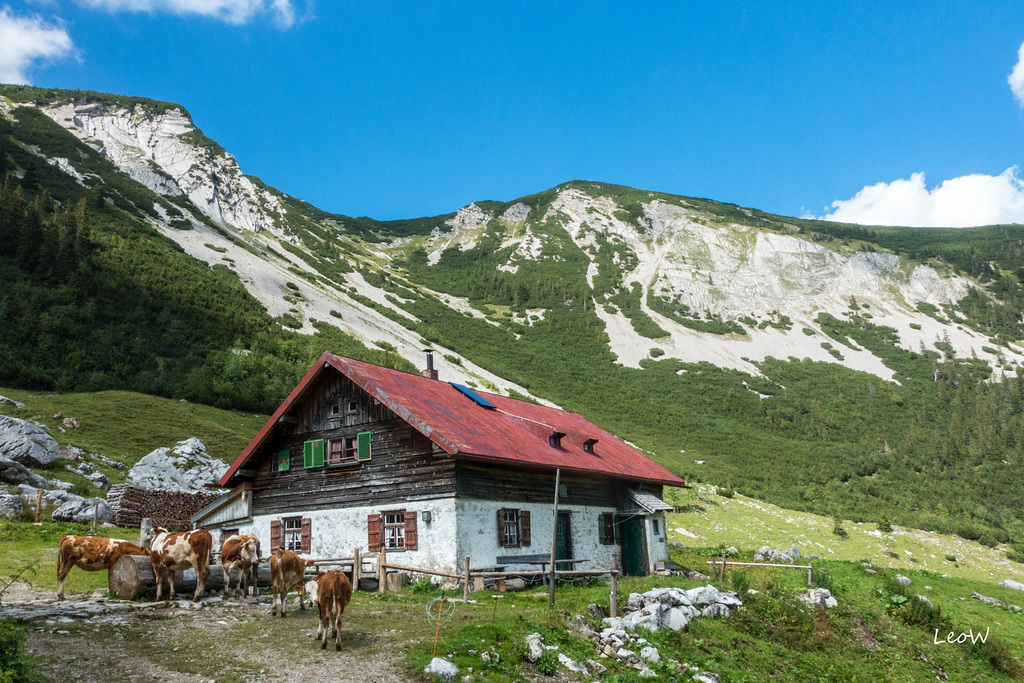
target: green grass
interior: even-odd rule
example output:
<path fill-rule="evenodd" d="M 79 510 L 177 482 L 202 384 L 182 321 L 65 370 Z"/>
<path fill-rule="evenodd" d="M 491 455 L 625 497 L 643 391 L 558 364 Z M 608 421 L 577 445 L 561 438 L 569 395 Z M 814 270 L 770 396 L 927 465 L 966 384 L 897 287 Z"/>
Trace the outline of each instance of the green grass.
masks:
<path fill-rule="evenodd" d="M 156 448 L 172 446 L 178 441 L 193 437 L 202 439 L 210 455 L 228 462 L 233 461 L 267 420 L 267 416 L 222 409 L 126 391 L 108 391 L 92 393 L 40 393 L 0 387 L 0 394 L 25 403 L 24 410 L 5 404 L 1 412 L 15 417 L 35 420 L 48 425 L 60 445 L 70 444 L 124 463 L 130 466 Z M 58 429 L 59 421 L 52 417 L 59 412 L 77 419 L 82 427 L 62 433 Z"/>
<path fill-rule="evenodd" d="M 797 544 L 804 555 L 816 554 L 824 559 L 854 561 L 865 559 L 886 567 L 903 571 L 921 570 L 995 584 L 1005 578 L 1024 582 L 1024 565 L 1006 559 L 1006 546 L 990 547 L 954 536 L 894 526 L 894 533 L 879 533 L 876 524 L 843 520 L 843 526 L 850 535 L 844 540 L 833 533 L 834 521 L 832 517 L 790 510 L 738 494 L 731 498 L 719 496 L 714 486 L 697 486 L 691 492 L 673 493 L 675 504 L 688 506 L 691 511 L 667 514 L 668 541 L 690 546 L 734 546 L 743 551 L 752 552 L 765 545 L 785 551 Z M 947 553 L 959 558 L 955 563 L 945 560 Z M 898 554 L 898 559 L 885 555 L 886 551 Z M 1024 607 L 1024 593 L 1017 599 Z"/>
<path fill-rule="evenodd" d="M 0 587 L 7 582 L 7 578 L 28 567 L 32 567 L 31 571 L 22 577 L 22 582 L 29 584 L 35 590 L 57 592 L 57 549 L 60 539 L 66 534 L 89 535 L 89 526 L 48 522 L 37 524 L 13 522 L 0 522 Z M 79 569 L 72 569 L 65 582 L 65 593 L 91 592 L 107 586 L 107 572 L 85 572 Z M 138 542 L 139 534 L 138 530 L 113 527 L 98 529 L 96 535 Z"/>

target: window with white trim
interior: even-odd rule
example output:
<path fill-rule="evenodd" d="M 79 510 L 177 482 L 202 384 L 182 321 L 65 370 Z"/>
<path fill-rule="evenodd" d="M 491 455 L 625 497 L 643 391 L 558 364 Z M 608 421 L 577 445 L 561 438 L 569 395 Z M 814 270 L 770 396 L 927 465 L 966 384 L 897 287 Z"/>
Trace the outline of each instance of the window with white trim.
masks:
<path fill-rule="evenodd" d="M 520 543 L 519 534 L 519 515 L 517 510 L 503 510 L 502 545 L 505 547 L 519 547 Z"/>
<path fill-rule="evenodd" d="M 327 463 L 329 465 L 353 462 L 357 461 L 357 442 L 356 437 L 343 437 L 330 440 Z"/>
<path fill-rule="evenodd" d="M 287 518 L 283 519 L 282 544 L 282 549 L 298 552 L 302 551 L 301 517 L 296 517 L 292 518 Z"/>
<path fill-rule="evenodd" d="M 405 548 L 405 510 L 382 513 L 383 546 L 388 550 Z"/>

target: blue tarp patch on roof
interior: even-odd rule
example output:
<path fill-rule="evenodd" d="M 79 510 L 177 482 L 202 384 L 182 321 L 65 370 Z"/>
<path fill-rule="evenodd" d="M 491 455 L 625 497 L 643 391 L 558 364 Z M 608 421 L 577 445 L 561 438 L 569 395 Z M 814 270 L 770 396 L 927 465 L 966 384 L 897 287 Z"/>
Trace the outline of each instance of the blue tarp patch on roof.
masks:
<path fill-rule="evenodd" d="M 467 386 L 458 383 L 450 382 L 450 385 L 482 407 L 489 409 L 496 409 L 496 406 L 484 398 L 475 391 Z"/>

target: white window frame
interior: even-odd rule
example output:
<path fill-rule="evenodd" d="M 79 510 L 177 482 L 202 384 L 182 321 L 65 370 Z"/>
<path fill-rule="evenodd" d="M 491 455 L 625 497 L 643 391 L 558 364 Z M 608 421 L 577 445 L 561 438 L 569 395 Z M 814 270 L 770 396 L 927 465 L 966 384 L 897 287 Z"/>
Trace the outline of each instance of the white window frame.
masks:
<path fill-rule="evenodd" d="M 301 517 L 289 517 L 282 519 L 282 538 L 281 549 L 296 552 L 301 552 L 302 542 Z"/>
<path fill-rule="evenodd" d="M 405 510 L 381 512 L 381 540 L 386 550 L 405 550 Z"/>

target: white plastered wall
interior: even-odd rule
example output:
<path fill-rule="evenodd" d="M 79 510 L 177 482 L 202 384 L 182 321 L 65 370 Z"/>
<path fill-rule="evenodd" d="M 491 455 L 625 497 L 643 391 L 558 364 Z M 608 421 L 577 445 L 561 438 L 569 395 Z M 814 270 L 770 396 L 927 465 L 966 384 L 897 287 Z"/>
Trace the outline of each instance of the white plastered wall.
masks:
<path fill-rule="evenodd" d="M 655 564 L 669 559 L 664 512 L 646 515 L 645 524 L 645 533 L 648 550 L 648 571 L 652 573 L 655 571 Z M 659 532 L 654 532 L 655 521 Z"/>
<path fill-rule="evenodd" d="M 473 500 L 457 501 L 459 542 L 457 551 L 460 558 L 471 557 L 471 567 L 484 567 L 497 565 L 497 556 L 550 554 L 553 528 L 553 510 L 551 504 L 536 504 Z M 559 512 L 569 512 L 573 559 L 589 559 L 589 563 L 578 564 L 575 568 L 582 570 L 606 569 L 611 567 L 612 554 L 619 551 L 618 545 L 602 545 L 603 529 L 601 523 L 601 513 L 614 512 L 613 508 L 571 505 L 559 505 Z M 500 547 L 498 543 L 497 513 L 499 509 L 529 510 L 531 525 L 531 546 L 511 548 Z M 520 564 L 504 564 L 507 570 L 540 570 L 539 566 Z"/>
<path fill-rule="evenodd" d="M 288 517 L 303 517 L 311 519 L 311 550 L 299 556 L 313 559 L 326 558 L 352 557 L 354 549 L 358 548 L 361 553 L 369 553 L 367 521 L 368 515 L 397 510 L 417 511 L 417 550 L 388 550 L 388 562 L 447 572 L 462 571 L 457 567 L 455 499 L 449 498 L 406 502 L 406 505 L 368 506 L 311 511 L 298 509 L 285 515 L 280 514 L 255 516 L 250 524 L 241 524 L 240 533 L 255 533 L 260 540 L 264 556 L 268 556 L 271 545 L 271 522 Z M 424 522 L 423 511 L 430 512 L 431 522 Z"/>

